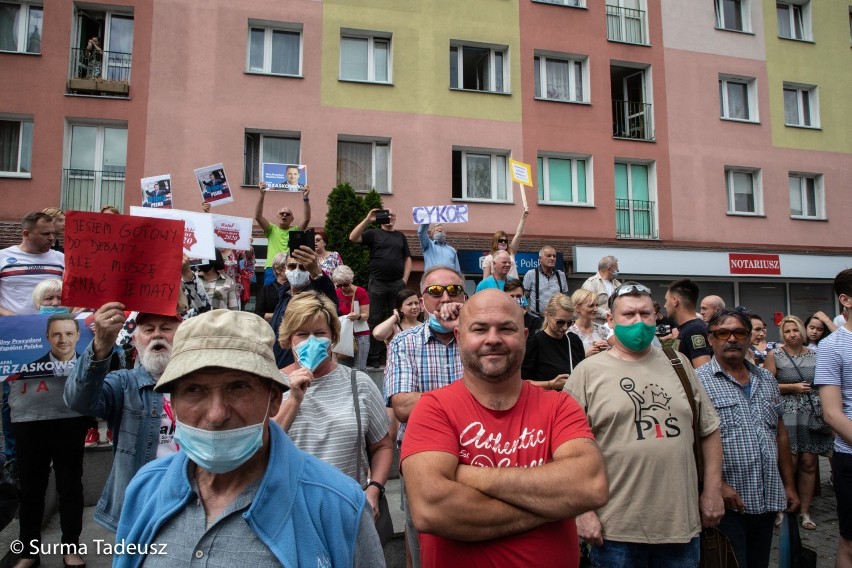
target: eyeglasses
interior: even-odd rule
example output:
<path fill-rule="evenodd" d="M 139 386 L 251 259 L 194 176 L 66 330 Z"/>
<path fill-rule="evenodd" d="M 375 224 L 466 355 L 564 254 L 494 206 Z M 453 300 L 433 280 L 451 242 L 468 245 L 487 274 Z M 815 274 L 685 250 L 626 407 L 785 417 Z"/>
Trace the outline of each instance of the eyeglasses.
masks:
<path fill-rule="evenodd" d="M 739 342 L 750 336 L 750 332 L 742 327 L 734 330 L 726 329 L 717 329 L 708 332 L 719 340 L 726 341 L 733 335 Z"/>
<path fill-rule="evenodd" d="M 353 282 L 342 282 L 344 283 L 340 283 L 336 284 L 336 288 L 340 289 L 349 287 L 352 283 Z"/>
<path fill-rule="evenodd" d="M 288 263 L 285 267 L 289 270 L 294 270 L 298 269 L 301 270 L 305 270 L 305 268 L 303 265 L 295 263 Z"/>
<path fill-rule="evenodd" d="M 508 243 L 508 239 L 505 238 L 501 238 L 496 241 L 499 243 Z"/>
<path fill-rule="evenodd" d="M 428 286 L 425 290 L 426 293 L 435 298 L 439 298 L 442 297 L 445 291 L 451 297 L 455 297 L 463 294 L 464 290 L 463 285 L 451 284 L 446 286 L 442 285 L 434 285 Z"/>
<path fill-rule="evenodd" d="M 290 212 L 279 212 L 278 215 L 280 217 L 288 217 L 292 216 L 292 213 Z"/>
<path fill-rule="evenodd" d="M 555 320 L 553 320 L 554 325 L 557 327 L 565 327 L 573 325 L 575 323 L 574 319 L 565 320 L 559 319 Z"/>
<path fill-rule="evenodd" d="M 647 287 L 643 285 L 639 284 L 627 284 L 619 286 L 613 293 L 613 296 L 618 297 L 623 295 L 636 294 L 640 294 L 651 295 L 651 290 Z"/>

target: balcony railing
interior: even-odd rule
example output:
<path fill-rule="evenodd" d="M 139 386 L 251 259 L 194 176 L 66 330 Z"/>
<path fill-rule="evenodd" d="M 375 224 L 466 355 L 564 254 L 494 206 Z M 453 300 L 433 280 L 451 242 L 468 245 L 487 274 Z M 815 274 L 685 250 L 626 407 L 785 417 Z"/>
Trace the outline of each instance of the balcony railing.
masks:
<path fill-rule="evenodd" d="M 629 101 L 613 100 L 613 137 L 649 141 L 655 140 L 651 116 L 652 105 L 648 103 Z"/>
<path fill-rule="evenodd" d="M 67 92 L 73 94 L 89 94 L 105 96 L 122 97 L 128 97 L 132 54 L 108 51 L 98 52 L 92 52 L 82 48 L 71 48 L 69 75 L 67 83 Z"/>
<path fill-rule="evenodd" d="M 651 201 L 623 199 L 616 199 L 616 238 L 643 239 L 658 239 L 656 221 L 655 202 Z"/>
<path fill-rule="evenodd" d="M 611 41 L 643 45 L 647 45 L 647 40 L 645 36 L 645 11 L 636 9 L 625 8 L 617 6 L 606 5 L 608 39 Z"/>
<path fill-rule="evenodd" d="M 118 171 L 100 171 L 77 169 L 65 169 L 63 172 L 62 209 L 67 210 L 98 211 L 105 205 L 112 205 L 123 211 L 123 202 L 125 187 L 125 173 L 122 169 Z"/>

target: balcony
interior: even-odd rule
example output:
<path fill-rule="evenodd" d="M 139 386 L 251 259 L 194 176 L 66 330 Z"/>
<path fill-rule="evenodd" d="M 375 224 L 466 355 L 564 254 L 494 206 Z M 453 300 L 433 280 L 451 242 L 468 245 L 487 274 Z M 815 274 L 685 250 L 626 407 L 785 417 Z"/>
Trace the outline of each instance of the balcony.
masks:
<path fill-rule="evenodd" d="M 627 43 L 641 45 L 649 45 L 645 33 L 645 24 L 646 12 L 642 10 L 606 5 L 607 29 L 607 36 L 609 41 Z"/>
<path fill-rule="evenodd" d="M 91 95 L 124 98 L 129 97 L 129 85 L 132 54 L 106 51 L 89 54 L 85 48 L 73 48 L 71 52 L 69 74 L 67 84 L 67 94 Z"/>
<path fill-rule="evenodd" d="M 628 239 L 658 239 L 656 221 L 655 202 L 642 200 L 622 199 L 616 198 L 616 237 Z"/>
<path fill-rule="evenodd" d="M 125 176 L 124 167 L 119 170 L 111 171 L 101 171 L 77 169 L 63 169 L 62 210 L 98 211 L 105 205 L 112 205 L 123 211 L 123 202 L 125 187 Z"/>
<path fill-rule="evenodd" d="M 613 138 L 653 141 L 654 135 L 651 117 L 652 104 L 648 103 L 618 100 L 613 100 Z"/>

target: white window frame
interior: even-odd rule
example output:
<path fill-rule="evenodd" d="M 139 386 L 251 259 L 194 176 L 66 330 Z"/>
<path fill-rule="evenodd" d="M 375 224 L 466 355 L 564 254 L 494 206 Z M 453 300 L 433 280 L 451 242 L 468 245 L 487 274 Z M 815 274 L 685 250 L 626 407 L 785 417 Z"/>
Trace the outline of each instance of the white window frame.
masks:
<path fill-rule="evenodd" d="M 740 0 L 740 17 L 742 21 L 742 29 L 727 27 L 724 14 L 724 4 L 725 0 L 714 0 L 714 4 L 716 17 L 716 28 L 720 30 L 745 33 L 752 33 L 751 16 L 751 0 Z"/>
<path fill-rule="evenodd" d="M 19 123 L 18 142 L 18 151 L 16 161 L 15 171 L 4 171 L 0 170 L 0 178 L 32 178 L 32 154 L 34 143 L 34 121 L 33 116 L 27 115 L 6 115 L 0 114 L 0 121 L 15 123 Z M 24 142 L 27 137 L 29 138 L 29 155 L 27 159 L 29 166 L 29 171 L 22 170 L 22 158 L 25 151 L 26 151 Z M 23 125 L 29 125 L 29 132 L 27 133 L 27 128 Z"/>
<path fill-rule="evenodd" d="M 812 30 L 811 0 L 776 0 L 776 16 L 779 17 L 778 26 L 778 38 L 800 41 L 813 41 Z M 778 15 L 778 8 L 781 6 L 786 6 L 788 10 L 787 15 L 789 27 L 792 35 L 788 36 L 782 35 L 780 25 L 780 18 Z M 796 37 L 795 32 L 796 14 L 797 10 L 800 20 L 802 37 Z"/>
<path fill-rule="evenodd" d="M 783 85 L 784 94 L 782 95 L 783 101 L 785 126 L 792 127 L 803 128 L 820 129 L 819 97 L 818 87 L 814 85 L 810 85 L 788 82 L 784 82 Z M 793 123 L 787 122 L 787 110 L 786 91 L 795 91 L 796 95 L 797 111 L 798 123 Z M 802 93 L 808 93 L 808 108 L 807 117 L 811 124 L 805 124 L 804 98 Z"/>
<path fill-rule="evenodd" d="M 574 103 L 590 103 L 589 88 L 589 68 L 587 55 L 535 51 L 534 56 L 534 65 L 538 72 L 539 78 L 537 87 L 541 95 L 534 97 L 539 100 Z M 570 71 L 568 75 L 569 81 L 568 89 L 569 95 L 568 99 L 555 98 L 547 96 L 547 77 L 546 64 L 548 60 L 569 63 Z M 576 69 L 579 65 L 582 81 L 582 99 L 573 98 L 576 92 Z"/>
<path fill-rule="evenodd" d="M 720 92 L 720 105 L 722 112 L 720 117 L 724 120 L 743 122 L 758 123 L 759 119 L 757 89 L 757 78 L 722 74 L 719 76 Z M 745 85 L 747 90 L 748 118 L 743 118 L 732 116 L 728 98 L 729 93 L 727 88 L 729 83 Z"/>
<path fill-rule="evenodd" d="M 22 17 L 19 15 L 17 25 L 17 44 L 16 49 L 11 51 L 3 50 L 0 53 L 15 53 L 36 55 L 40 55 L 42 51 L 34 52 L 27 51 L 27 36 L 31 15 L 31 9 L 34 8 L 40 9 L 42 14 L 42 44 L 44 40 L 44 10 L 42 2 L 12 1 L 3 0 L 3 4 L 11 4 L 20 6 L 21 14 L 26 14 Z"/>
<path fill-rule="evenodd" d="M 450 79 L 450 89 L 462 91 L 504 94 L 510 94 L 509 57 L 509 50 L 508 46 L 495 45 L 461 41 L 451 41 L 450 48 L 450 57 L 453 58 L 453 50 L 455 50 L 457 75 L 455 78 L 456 86 L 452 86 L 453 82 L 452 72 Z M 489 50 L 489 66 L 488 89 L 466 89 L 462 86 L 464 73 L 463 64 L 464 60 L 463 51 L 466 48 L 485 49 Z M 497 66 L 496 62 L 498 53 L 502 53 L 502 90 L 497 90 L 495 87 L 497 76 L 496 72 Z"/>
<path fill-rule="evenodd" d="M 489 149 L 483 148 L 453 147 L 453 152 L 461 152 L 461 196 L 452 199 L 474 202 L 491 203 L 513 203 L 513 193 L 509 170 L 509 160 L 512 154 L 507 150 Z M 495 195 L 498 189 L 496 182 L 501 175 L 498 158 L 503 158 L 504 169 L 503 174 L 506 197 L 502 199 L 474 197 L 468 196 L 467 169 L 467 160 L 469 155 L 486 156 L 490 159 L 491 196 Z"/>
<path fill-rule="evenodd" d="M 290 131 L 269 131 L 248 129 L 244 131 L 243 141 L 244 147 L 243 173 L 242 184 L 249 186 L 258 186 L 262 178 L 260 170 L 263 162 L 263 146 L 265 138 L 273 138 L 280 139 L 295 140 L 299 142 L 299 156 L 297 162 L 301 164 L 301 156 L 302 152 L 301 139 L 301 133 Z M 245 164 L 245 155 L 248 151 L 246 144 L 246 137 L 249 135 L 255 135 L 260 137 L 257 147 L 257 157 L 258 171 L 250 173 L 256 178 L 249 177 L 249 172 Z"/>
<path fill-rule="evenodd" d="M 375 188 L 378 193 L 382 195 L 388 195 L 392 194 L 392 162 L 391 139 L 387 138 L 373 138 L 354 136 L 339 136 L 337 143 L 364 143 L 371 144 L 371 188 Z M 379 191 L 376 183 L 377 177 L 377 155 L 376 150 L 379 145 L 387 147 L 388 158 L 387 175 L 387 192 Z M 355 189 L 356 193 L 368 193 L 368 190 Z M 339 145 L 336 149 L 337 156 L 339 160 Z M 339 174 L 335 172 L 336 178 Z"/>
<path fill-rule="evenodd" d="M 299 23 L 266 21 L 267 20 L 253 20 L 248 20 L 245 73 L 260 74 L 287 77 L 303 77 L 303 64 L 304 44 L 303 25 Z M 272 68 L 272 48 L 274 32 L 280 32 L 297 34 L 299 38 L 298 52 L 298 68 L 296 73 L 273 73 Z M 262 29 L 264 33 L 263 61 L 262 70 L 251 69 L 251 35 L 253 29 Z"/>
<path fill-rule="evenodd" d="M 762 181 L 762 176 L 760 168 L 756 168 L 733 166 L 726 166 L 725 171 L 727 202 L 727 214 L 739 216 L 764 216 Z M 735 209 L 734 173 L 748 174 L 752 176 L 752 194 L 754 197 L 754 211 L 739 211 Z"/>
<path fill-rule="evenodd" d="M 586 8 L 586 0 L 531 0 L 535 3 L 539 3 L 557 5 L 567 7 Z"/>
<path fill-rule="evenodd" d="M 393 78 L 392 34 L 384 32 L 376 32 L 361 30 L 345 29 L 341 29 L 340 44 L 339 71 L 338 78 L 340 81 L 365 83 L 392 84 Z M 367 60 L 366 79 L 356 79 L 343 77 L 343 39 L 367 40 Z M 376 77 L 376 41 L 386 42 L 387 46 L 387 80 L 378 80 Z"/>
<path fill-rule="evenodd" d="M 539 203 L 545 205 L 562 205 L 588 207 L 594 207 L 594 196 L 593 177 L 592 156 L 587 154 L 574 154 L 542 153 L 537 157 L 542 159 L 542 175 L 539 184 L 542 188 L 542 197 Z M 549 159 L 571 161 L 572 201 L 550 200 Z M 585 171 L 586 201 L 581 201 L 576 198 L 579 179 L 577 161 L 585 161 Z"/>
<path fill-rule="evenodd" d="M 802 201 L 799 205 L 801 206 L 802 214 L 798 215 L 793 213 L 792 202 L 792 195 L 791 198 L 791 219 L 814 220 L 826 220 L 826 214 L 824 184 L 824 178 L 822 174 L 798 172 L 789 172 L 788 177 L 788 187 L 793 180 L 797 180 L 799 184 L 799 189 Z M 807 210 L 808 202 L 806 188 L 806 180 L 812 180 L 814 185 L 814 215 L 807 215 Z"/>
<path fill-rule="evenodd" d="M 129 126 L 127 122 L 109 119 L 94 120 L 90 119 L 68 119 L 65 124 L 63 160 L 63 170 L 76 170 L 73 178 L 63 178 L 63 184 L 61 188 L 61 205 L 63 209 L 76 208 L 65 203 L 69 198 L 68 193 L 72 189 L 65 183 L 70 179 L 91 180 L 93 191 L 91 201 L 93 205 L 98 205 L 97 210 L 104 202 L 104 189 L 108 182 L 120 183 L 124 185 L 121 195 L 126 196 L 127 184 L 127 169 L 128 155 L 126 146 L 125 151 L 123 170 L 109 170 L 105 164 L 105 148 L 109 145 L 106 139 L 106 129 L 124 130 L 129 144 Z M 96 127 L 93 170 L 72 168 L 73 136 L 73 127 Z M 110 202 L 119 209 L 123 210 L 124 205 L 122 196 L 122 202 Z M 93 176 L 87 177 L 86 171 L 91 171 Z"/>

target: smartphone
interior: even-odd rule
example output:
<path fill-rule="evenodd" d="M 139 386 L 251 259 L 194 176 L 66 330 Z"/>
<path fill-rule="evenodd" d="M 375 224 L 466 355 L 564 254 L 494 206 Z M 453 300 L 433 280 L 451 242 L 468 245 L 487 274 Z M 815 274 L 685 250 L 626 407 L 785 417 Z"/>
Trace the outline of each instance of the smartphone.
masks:
<path fill-rule="evenodd" d="M 382 209 L 382 210 L 377 211 L 376 216 L 376 223 L 380 225 L 386 224 L 390 223 L 390 219 L 389 210 Z"/>
<path fill-rule="evenodd" d="M 315 229 L 308 229 L 304 231 L 295 230 L 289 232 L 289 247 L 291 251 L 296 249 L 301 246 L 306 246 L 315 251 Z"/>

